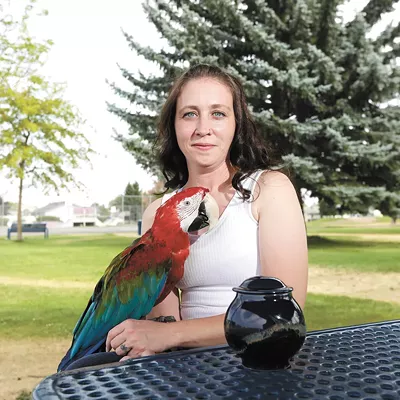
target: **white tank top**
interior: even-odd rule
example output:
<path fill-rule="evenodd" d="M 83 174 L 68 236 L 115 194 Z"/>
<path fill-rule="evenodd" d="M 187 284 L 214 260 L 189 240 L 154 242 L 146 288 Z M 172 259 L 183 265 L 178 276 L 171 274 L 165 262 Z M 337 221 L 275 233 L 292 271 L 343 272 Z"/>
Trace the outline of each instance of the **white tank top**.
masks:
<path fill-rule="evenodd" d="M 209 233 L 198 236 L 191 234 L 191 242 L 190 253 L 185 263 L 183 277 L 176 286 L 181 290 L 181 316 L 183 320 L 213 316 L 226 313 L 228 307 L 235 297 L 235 293 L 232 288 L 239 285 L 246 279 L 253 276 L 260 275 L 260 266 L 258 240 L 258 223 L 254 218 L 252 212 L 252 195 L 249 200 L 245 201 L 240 197 L 240 193 L 236 191 L 233 197 L 219 219 L 218 223 Z M 253 194 L 255 183 L 263 171 L 257 171 L 248 178 L 242 181 L 243 187 L 250 190 Z M 162 203 L 177 192 L 175 191 L 163 196 Z"/>

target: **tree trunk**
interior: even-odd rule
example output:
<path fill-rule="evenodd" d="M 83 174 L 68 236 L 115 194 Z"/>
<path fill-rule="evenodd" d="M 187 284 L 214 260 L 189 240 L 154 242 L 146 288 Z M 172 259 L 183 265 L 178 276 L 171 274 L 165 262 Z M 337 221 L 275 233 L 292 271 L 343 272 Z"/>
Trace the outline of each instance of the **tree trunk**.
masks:
<path fill-rule="evenodd" d="M 305 214 L 304 213 L 304 200 L 301 193 L 301 188 L 300 188 L 296 185 L 295 184 L 295 189 L 297 194 L 298 200 L 301 208 L 302 214 L 303 212 L 303 217 L 306 218 Z"/>
<path fill-rule="evenodd" d="M 17 241 L 21 241 L 23 240 L 22 233 L 22 196 L 23 182 L 23 178 L 20 178 L 19 191 L 18 207 L 17 218 L 17 224 L 18 228 L 17 229 Z"/>

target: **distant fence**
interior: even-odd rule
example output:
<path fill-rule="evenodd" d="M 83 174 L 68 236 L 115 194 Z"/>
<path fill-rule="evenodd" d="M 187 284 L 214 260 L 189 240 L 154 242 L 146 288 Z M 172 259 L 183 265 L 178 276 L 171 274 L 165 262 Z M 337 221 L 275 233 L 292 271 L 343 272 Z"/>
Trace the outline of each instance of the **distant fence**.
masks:
<path fill-rule="evenodd" d="M 142 216 L 145 210 L 149 205 L 152 202 L 157 198 L 153 195 L 144 195 L 140 196 L 128 195 L 120 196 L 120 204 L 115 204 L 109 208 L 97 207 L 97 218 L 105 224 L 108 222 L 112 224 L 135 224 L 142 219 Z"/>
<path fill-rule="evenodd" d="M 41 209 L 40 213 L 32 209 L 28 210 L 23 208 L 22 222 L 30 223 L 34 222 L 38 219 L 41 221 L 47 221 L 46 216 L 51 221 L 57 221 L 61 224 L 69 223 L 72 226 L 98 226 L 137 225 L 137 222 L 142 219 L 142 215 L 149 204 L 158 197 L 154 195 L 122 195 L 117 197 L 117 201 L 113 201 L 113 205 L 106 205 L 96 202 L 95 199 L 91 205 L 82 205 L 78 203 L 65 202 L 51 203 Z M 5 226 L 17 220 L 16 212 L 12 211 L 11 215 L 4 215 L 4 210 L 0 205 L 0 226 Z"/>

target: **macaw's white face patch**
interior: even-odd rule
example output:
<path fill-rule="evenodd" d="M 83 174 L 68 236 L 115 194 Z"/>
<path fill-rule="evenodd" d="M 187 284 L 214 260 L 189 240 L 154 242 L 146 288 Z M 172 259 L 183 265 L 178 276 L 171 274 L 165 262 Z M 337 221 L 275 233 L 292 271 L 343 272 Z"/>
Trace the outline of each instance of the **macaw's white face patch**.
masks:
<path fill-rule="evenodd" d="M 198 214 L 198 210 L 203 199 L 203 193 L 199 192 L 192 196 L 185 198 L 178 203 L 177 208 L 177 212 L 179 220 L 182 221 L 189 219 L 193 216 L 192 221 L 196 218 Z"/>
<path fill-rule="evenodd" d="M 213 197 L 208 193 L 205 194 L 200 192 L 185 198 L 178 203 L 177 208 L 178 217 L 181 222 L 181 227 L 184 232 L 193 232 L 198 231 L 204 228 L 212 229 L 218 220 L 219 214 L 219 210 L 218 205 Z"/>

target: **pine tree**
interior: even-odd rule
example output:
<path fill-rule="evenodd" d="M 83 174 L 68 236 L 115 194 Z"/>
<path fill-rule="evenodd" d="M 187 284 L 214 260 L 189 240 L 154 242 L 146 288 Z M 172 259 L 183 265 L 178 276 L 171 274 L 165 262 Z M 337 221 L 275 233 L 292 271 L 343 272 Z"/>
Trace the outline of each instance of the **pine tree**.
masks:
<path fill-rule="evenodd" d="M 120 207 L 123 201 L 124 206 L 125 205 L 140 205 L 141 201 L 140 197 L 142 194 L 142 192 L 137 182 L 132 183 L 134 184 L 128 183 L 124 191 L 124 194 L 118 196 L 109 203 L 109 206 L 113 206 Z M 124 201 L 121 197 L 125 197 Z M 127 197 L 124 196 L 129 196 Z"/>
<path fill-rule="evenodd" d="M 141 198 L 142 193 L 140 189 L 139 184 L 136 182 L 132 183 L 134 184 L 129 183 L 125 189 L 125 196 L 131 196 L 127 198 L 128 203 L 126 204 L 135 205 L 141 205 Z"/>
<path fill-rule="evenodd" d="M 140 55 L 158 64 L 161 74 L 156 76 L 121 69 L 122 74 L 132 85 L 132 91 L 127 91 L 113 85 L 115 93 L 141 109 L 136 113 L 109 103 L 109 110 L 130 124 L 129 137 L 120 134 L 116 137 L 136 158 L 137 162 L 151 172 L 157 172 L 157 164 L 150 150 L 155 138 L 156 116 L 173 79 L 190 65 L 202 62 L 220 65 L 241 79 L 244 84 L 251 109 L 266 140 L 282 152 L 285 163 L 290 167 L 297 187 L 308 189 L 312 195 L 338 207 L 343 211 L 360 211 L 371 205 L 387 204 L 390 210 L 399 209 L 400 173 L 400 114 L 398 106 L 387 106 L 399 95 L 400 81 L 400 68 L 396 61 L 400 54 L 400 25 L 388 26 L 375 38 L 371 38 L 370 32 L 384 13 L 392 11 L 395 0 L 371 0 L 352 21 L 345 24 L 338 11 L 344 0 L 174 0 L 147 0 L 144 7 L 149 19 L 168 43 L 168 49 L 159 51 L 140 46 L 130 34 L 125 34 L 129 46 Z"/>
<path fill-rule="evenodd" d="M 128 183 L 126 187 L 123 195 L 118 196 L 109 203 L 109 206 L 115 206 L 119 209 L 125 213 L 125 218 L 129 221 L 135 221 L 139 219 L 143 212 L 142 197 L 142 192 L 137 182 L 132 183 L 134 184 Z"/>

